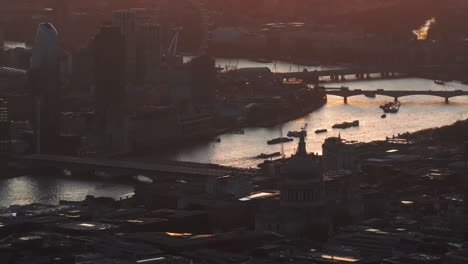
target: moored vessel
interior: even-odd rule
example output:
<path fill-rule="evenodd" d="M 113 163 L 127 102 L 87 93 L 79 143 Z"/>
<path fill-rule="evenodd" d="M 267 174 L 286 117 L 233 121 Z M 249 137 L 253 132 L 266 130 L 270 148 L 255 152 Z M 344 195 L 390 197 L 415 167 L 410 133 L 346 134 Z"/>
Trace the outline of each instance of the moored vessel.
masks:
<path fill-rule="evenodd" d="M 306 135 L 307 137 L 307 131 L 303 130 L 301 131 L 289 131 L 287 135 L 289 137 L 297 137 L 297 138 L 301 136 L 303 133 L 305 137 Z"/>
<path fill-rule="evenodd" d="M 339 129 L 344 129 L 352 127 L 357 127 L 359 126 L 359 122 L 360 121 L 356 120 L 352 122 L 348 122 L 338 123 L 332 126 L 332 128 Z"/>
<path fill-rule="evenodd" d="M 281 156 L 281 153 L 279 152 L 275 152 L 270 154 L 261 153 L 260 155 L 256 156 L 256 158 L 261 159 L 265 159 L 274 157 Z"/>
<path fill-rule="evenodd" d="M 277 138 L 267 141 L 267 144 L 271 145 L 276 144 L 290 142 L 294 140 L 292 138 L 284 137 L 280 137 L 278 138 Z"/>

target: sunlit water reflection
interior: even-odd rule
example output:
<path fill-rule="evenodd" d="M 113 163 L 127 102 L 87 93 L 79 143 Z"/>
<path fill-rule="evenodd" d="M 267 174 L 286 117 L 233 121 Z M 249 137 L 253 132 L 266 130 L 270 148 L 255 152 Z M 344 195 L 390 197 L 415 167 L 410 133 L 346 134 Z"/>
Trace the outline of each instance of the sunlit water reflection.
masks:
<path fill-rule="evenodd" d="M 382 104 L 394 99 L 377 95 L 375 99 L 362 96 L 350 97 L 346 106 L 341 97 L 329 96 L 327 104 L 318 110 L 294 121 L 288 122 L 282 125 L 284 134 L 291 130 L 298 130 L 307 122 L 309 135 L 307 138 L 308 150 L 320 153 L 323 140 L 330 136 L 337 136 L 340 131 L 342 138 L 365 142 L 383 139 L 387 136 L 450 124 L 460 119 L 468 119 L 468 97 L 458 97 L 450 99 L 450 104 L 446 105 L 443 98 L 428 96 L 411 96 L 400 98 L 402 106 L 397 114 L 389 114 L 386 119 L 381 119 L 382 112 L 378 106 Z M 133 187 L 129 185 L 107 183 L 96 181 L 87 181 L 70 178 L 36 177 L 25 176 L 12 179 L 0 180 L 0 207 L 15 204 L 26 204 L 34 202 L 57 204 L 61 200 L 82 200 L 88 195 L 117 197 L 133 192 Z M 280 126 L 268 128 L 247 128 L 244 135 L 225 134 L 220 136 L 221 143 L 209 142 L 201 143 L 178 149 L 163 150 L 164 154 L 156 154 L 149 156 L 146 160 L 167 159 L 211 163 L 243 167 L 255 167 L 261 161 L 252 158 L 261 153 L 270 153 L 282 150 L 280 145 L 267 145 L 265 141 L 279 136 Z M 373 90 L 377 89 L 400 90 L 468 90 L 468 86 L 452 82 L 443 86 L 434 84 L 432 80 L 410 78 L 408 79 L 357 81 L 339 84 L 331 84 L 327 86 L 336 86 L 345 85 L 353 89 Z M 234 65 L 239 68 L 244 67 L 268 67 L 279 72 L 300 71 L 306 67 L 285 62 L 267 63 L 259 63 L 246 60 L 217 59 L 217 66 Z M 360 127 L 343 130 L 334 130 L 330 127 L 337 122 L 360 120 Z M 291 155 L 297 146 L 297 139 L 293 142 L 284 144 L 285 155 Z M 313 131 L 324 128 L 329 129 L 328 133 L 316 135 Z M 308 70 L 337 68 L 336 67 L 307 67 Z"/>
<path fill-rule="evenodd" d="M 400 98 L 402 105 L 398 114 L 389 114 L 386 119 L 381 119 L 382 111 L 378 106 L 394 99 L 389 97 L 379 96 L 372 98 L 361 96 L 350 97 L 347 104 L 343 104 L 343 98 L 334 96 L 328 96 L 328 103 L 318 110 L 306 116 L 282 125 L 284 134 L 291 130 L 298 130 L 307 123 L 309 135 L 307 141 L 309 151 L 321 153 L 321 146 L 325 138 L 338 135 L 339 132 L 344 139 L 366 142 L 385 139 L 385 137 L 407 132 L 413 132 L 418 130 L 450 124 L 458 120 L 468 118 L 468 96 L 450 98 L 450 104 L 445 104 L 444 98 L 419 95 Z M 221 143 L 210 142 L 198 144 L 176 150 L 171 150 L 163 155 L 155 155 L 154 158 L 161 158 L 187 161 L 216 163 L 226 165 L 245 167 L 255 167 L 260 161 L 252 158 L 261 153 L 270 153 L 282 150 L 280 145 L 267 145 L 265 141 L 280 136 L 280 126 L 268 128 L 247 128 L 244 135 L 227 134 L 220 136 Z M 443 85 L 437 85 L 431 80 L 415 78 L 405 79 L 362 81 L 356 81 L 339 84 L 328 84 L 328 86 L 346 85 L 351 89 L 374 90 L 378 89 L 395 90 L 468 90 L 468 86 L 454 82 Z M 360 127 L 343 130 L 331 129 L 332 124 L 360 119 Z M 297 146 L 297 140 L 293 142 L 283 144 L 286 155 L 291 155 Z M 318 129 L 328 129 L 327 133 L 317 135 L 313 132 Z"/>
<path fill-rule="evenodd" d="M 23 205 L 33 203 L 57 204 L 60 200 L 77 201 L 85 199 L 86 195 L 93 195 L 97 197 L 109 197 L 116 198 L 133 192 L 133 186 L 122 184 L 117 184 L 98 181 L 86 181 L 86 180 L 39 176 L 23 176 L 18 178 L 4 179 L 0 180 L 0 207 L 7 207 L 14 204 Z"/>

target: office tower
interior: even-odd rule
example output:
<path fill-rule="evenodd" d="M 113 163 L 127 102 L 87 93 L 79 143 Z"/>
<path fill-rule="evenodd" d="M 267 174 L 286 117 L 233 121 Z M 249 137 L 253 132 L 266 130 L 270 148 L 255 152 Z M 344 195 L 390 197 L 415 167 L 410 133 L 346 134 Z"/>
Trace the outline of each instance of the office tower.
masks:
<path fill-rule="evenodd" d="M 95 111 L 96 123 L 96 131 L 101 140 L 100 144 L 102 144 L 106 151 L 120 151 L 126 143 L 125 112 L 126 109 L 125 74 L 125 40 L 119 27 L 109 27 L 102 27 L 100 31 L 95 37 L 92 43 L 94 62 L 95 95 L 96 105 Z"/>
<path fill-rule="evenodd" d="M 210 56 L 204 55 L 199 57 L 194 58 L 190 63 L 191 70 L 192 74 L 192 97 L 194 105 L 211 105 L 214 103 L 216 94 L 216 75 L 215 62 Z"/>
<path fill-rule="evenodd" d="M 137 61 L 136 54 L 136 13 L 128 10 L 120 10 L 118 11 L 114 11 L 112 15 L 112 26 L 120 28 L 120 33 L 124 36 L 125 42 L 125 48 L 123 52 L 125 56 L 125 67 L 126 81 L 131 83 L 135 82 L 137 69 L 136 68 Z"/>
<path fill-rule="evenodd" d="M 464 215 L 464 242 L 467 247 L 468 245 L 468 176 L 465 172 L 465 176 L 463 179 L 464 189 L 463 187 L 464 193 Z M 464 152 L 465 170 L 467 170 L 468 168 L 468 141 L 467 141 L 465 142 L 464 143 Z"/>
<path fill-rule="evenodd" d="M 124 55 L 125 51 L 125 41 L 118 27 L 112 27 L 102 27 L 100 31 L 95 37 L 93 41 L 94 70 L 96 105 L 96 115 L 101 117 L 105 116 L 107 111 L 114 105 L 124 102 L 125 92 L 125 79 L 124 75 L 125 69 L 124 65 L 125 61 Z"/>
<path fill-rule="evenodd" d="M 152 80 L 155 73 L 160 67 L 161 57 L 161 35 L 160 26 L 156 24 L 146 23 L 148 24 L 139 25 L 137 32 L 137 78 L 140 83 L 143 82 Z"/>
<path fill-rule="evenodd" d="M 8 100 L 9 99 L 0 97 L 0 153 L 2 153 L 9 152 L 10 148 L 11 136 L 9 112 L 8 104 Z"/>
<path fill-rule="evenodd" d="M 30 78 L 30 82 L 33 92 L 36 97 L 37 109 L 35 126 L 36 134 L 36 151 L 39 153 L 49 153 L 54 152 L 55 147 L 55 143 L 59 135 L 59 87 L 60 83 L 59 78 L 59 49 L 58 32 L 51 23 L 42 23 L 38 26 L 31 59 Z"/>
<path fill-rule="evenodd" d="M 4 33 L 2 29 L 0 29 L 0 50 L 3 50 L 5 47 Z"/>
<path fill-rule="evenodd" d="M 146 24 L 151 22 L 153 16 L 152 14 L 153 10 L 145 8 L 132 8 L 128 11 L 133 13 L 135 17 L 135 24 L 136 26 Z"/>
<path fill-rule="evenodd" d="M 72 90 L 77 91 L 84 92 L 82 91 L 88 92 L 94 83 L 93 76 L 93 72 L 90 70 L 93 66 L 93 62 L 94 58 L 92 53 L 87 46 L 86 48 L 82 48 L 73 50 L 72 53 L 71 68 L 70 85 Z"/>
<path fill-rule="evenodd" d="M 466 141 L 465 143 L 464 141 L 464 145 L 465 153 L 464 154 L 465 168 L 468 168 L 468 141 Z"/>

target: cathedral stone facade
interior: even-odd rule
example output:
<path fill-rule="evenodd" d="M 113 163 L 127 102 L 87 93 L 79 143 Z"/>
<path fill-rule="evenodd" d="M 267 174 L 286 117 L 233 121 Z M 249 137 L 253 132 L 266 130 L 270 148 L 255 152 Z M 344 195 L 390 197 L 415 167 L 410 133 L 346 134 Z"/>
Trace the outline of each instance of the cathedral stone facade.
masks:
<path fill-rule="evenodd" d="M 323 171 L 319 157 L 307 153 L 304 135 L 301 135 L 297 153 L 289 161 L 286 171 L 282 176 L 281 193 L 280 199 L 271 201 L 263 201 L 256 216 L 256 231 L 270 231 L 296 238 L 326 238 L 338 226 L 354 222 L 359 219 L 363 211 L 359 191 L 359 184 L 354 174 L 349 171 Z"/>

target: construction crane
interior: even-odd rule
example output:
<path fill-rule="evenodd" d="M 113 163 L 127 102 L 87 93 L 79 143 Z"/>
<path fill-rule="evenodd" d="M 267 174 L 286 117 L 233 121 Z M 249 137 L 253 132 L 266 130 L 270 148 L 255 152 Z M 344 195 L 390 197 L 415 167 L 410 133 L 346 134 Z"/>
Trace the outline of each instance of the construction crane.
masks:
<path fill-rule="evenodd" d="M 168 47 L 164 53 L 165 56 L 168 57 L 175 57 L 177 53 L 178 44 L 178 40 L 181 30 L 182 32 L 182 27 L 177 27 L 176 29 L 175 27 L 175 32 L 171 41 Z"/>
<path fill-rule="evenodd" d="M 301 128 L 301 132 L 305 134 L 306 137 L 307 135 L 307 131 L 308 123 L 305 123 L 304 127 Z"/>

